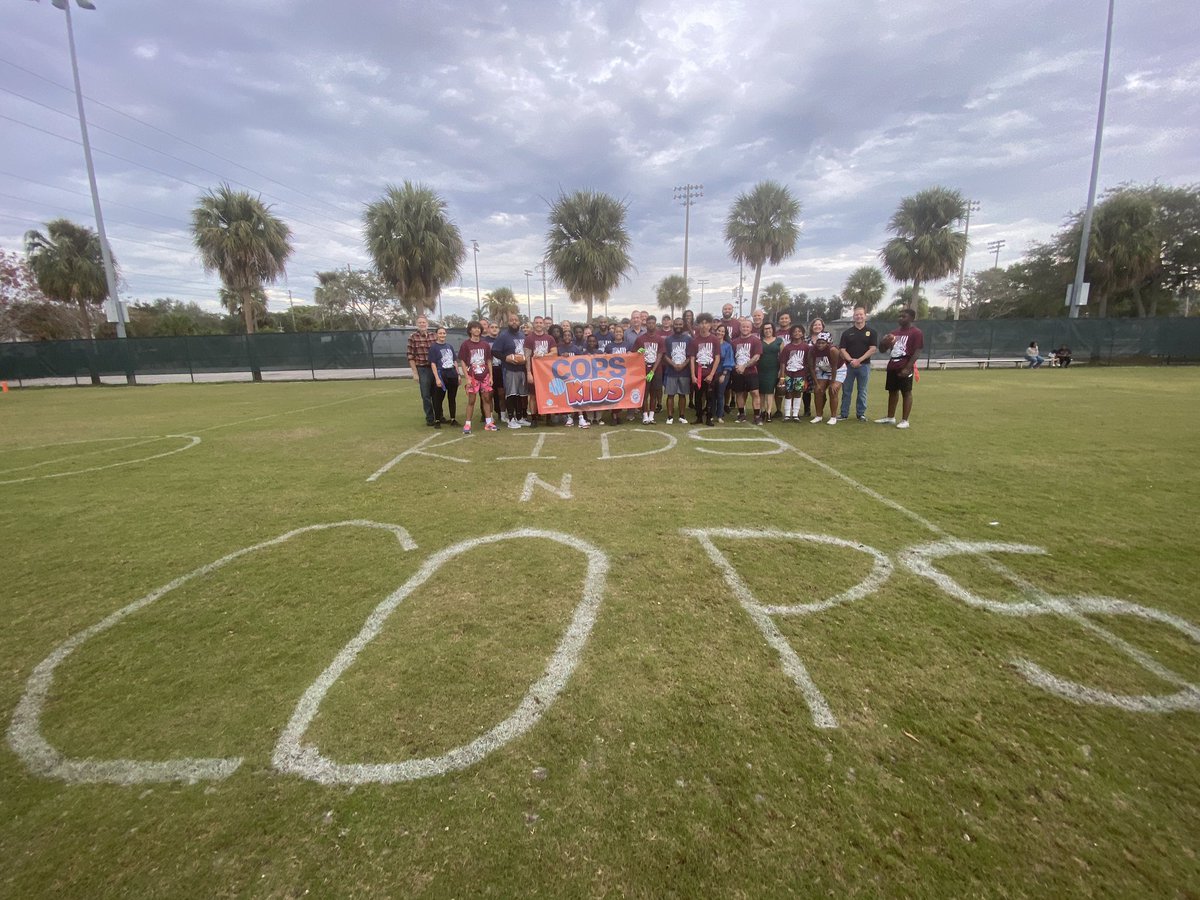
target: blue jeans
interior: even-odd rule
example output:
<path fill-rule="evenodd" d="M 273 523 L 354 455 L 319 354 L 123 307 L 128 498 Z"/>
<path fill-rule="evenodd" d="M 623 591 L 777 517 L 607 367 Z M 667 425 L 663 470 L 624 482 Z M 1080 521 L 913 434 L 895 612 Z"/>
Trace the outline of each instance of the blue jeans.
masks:
<path fill-rule="evenodd" d="M 1044 361 L 1043 357 L 1039 355 L 1027 355 L 1027 359 L 1029 363 L 1029 368 L 1037 368 L 1043 365 Z"/>
<path fill-rule="evenodd" d="M 432 398 L 434 383 L 433 372 L 427 364 L 417 368 L 417 373 L 420 391 L 425 417 L 427 424 L 433 424 L 435 419 Z"/>
<path fill-rule="evenodd" d="M 725 411 L 724 400 L 731 370 L 720 370 L 714 380 L 711 391 L 710 404 L 712 419 L 722 419 Z"/>
<path fill-rule="evenodd" d="M 866 415 L 868 396 L 868 385 L 870 373 L 869 361 L 862 364 L 857 368 L 847 365 L 845 382 L 842 387 L 840 418 L 848 420 L 852 388 L 857 382 L 858 388 L 856 407 L 856 416 L 863 419 Z"/>

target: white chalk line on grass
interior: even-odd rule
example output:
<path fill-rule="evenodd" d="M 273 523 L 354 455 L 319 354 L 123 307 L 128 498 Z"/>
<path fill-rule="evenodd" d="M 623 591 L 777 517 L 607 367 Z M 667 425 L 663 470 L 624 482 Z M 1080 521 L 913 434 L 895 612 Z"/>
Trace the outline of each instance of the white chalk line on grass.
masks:
<path fill-rule="evenodd" d="M 124 442 L 115 447 L 107 447 L 64 455 L 24 465 L 0 469 L 0 475 L 42 467 L 56 463 L 104 453 L 110 453 L 163 439 L 162 435 L 149 436 L 129 436 L 66 441 L 24 447 L 3 449 L 2 453 L 13 453 L 100 443 L 113 443 Z"/>
<path fill-rule="evenodd" d="M 772 620 L 774 615 L 803 615 L 820 612 L 841 604 L 864 598 L 878 589 L 892 575 L 893 567 L 887 555 L 868 545 L 823 535 L 767 529 L 700 528 L 696 529 L 680 529 L 682 534 L 696 538 L 714 564 L 721 570 L 730 589 L 768 643 L 780 656 L 783 670 L 806 698 L 815 727 L 829 729 L 838 727 L 837 719 L 803 663 Z M 723 552 L 715 545 L 713 538 L 737 540 L 787 540 L 850 548 L 873 557 L 873 569 L 860 583 L 828 599 L 812 603 L 777 605 L 762 605 Z"/>
<path fill-rule="evenodd" d="M 497 749 L 529 731 L 540 720 L 570 679 L 596 620 L 603 597 L 608 569 L 608 556 L 594 545 L 566 534 L 531 528 L 525 528 L 463 541 L 432 555 L 417 573 L 373 610 L 361 632 L 351 640 L 303 695 L 279 739 L 271 760 L 276 769 L 324 784 L 397 783 L 439 775 L 472 766 Z M 476 739 L 435 756 L 385 763 L 340 763 L 323 756 L 316 746 L 301 743 L 328 691 L 381 630 L 399 604 L 433 576 L 445 563 L 477 547 L 517 539 L 549 540 L 579 551 L 588 559 L 582 594 L 571 620 L 544 671 L 530 687 L 513 713 Z"/>
<path fill-rule="evenodd" d="M 282 416 L 315 410 L 350 402 L 354 402 L 366 398 L 386 395 L 396 391 L 377 390 L 329 402 L 293 409 L 205 427 L 200 429 L 194 429 L 198 433 L 205 433 L 209 431 L 232 427 Z"/>
<path fill-rule="evenodd" d="M 184 434 L 169 434 L 149 437 L 143 440 L 137 439 L 139 443 L 123 445 L 119 447 L 95 452 L 113 452 L 146 443 L 174 438 L 187 439 L 189 443 L 171 450 L 135 459 L 62 472 L 32 475 L 14 479 L 0 480 L 0 485 L 18 484 L 36 480 L 66 477 L 131 465 L 165 457 L 191 449 L 201 443 L 201 439 L 198 435 Z M 34 465 L 41 466 L 42 462 Z M 31 468 L 35 466 L 29 466 L 24 468 Z M 18 471 L 19 469 L 7 470 Z"/>
<path fill-rule="evenodd" d="M 677 445 L 677 438 L 673 435 L 664 432 L 641 428 L 632 428 L 627 432 L 623 429 L 619 432 L 604 432 L 600 433 L 601 455 L 597 458 L 602 460 L 625 459 L 644 456 L 653 455 L 671 450 Z M 621 433 L 641 433 L 652 434 L 666 439 L 667 443 L 662 447 L 644 451 L 616 454 L 610 454 L 610 439 Z"/>
<path fill-rule="evenodd" d="M 532 499 L 535 489 L 540 488 L 564 500 L 572 500 L 572 493 L 571 489 L 572 477 L 570 473 L 563 474 L 558 487 L 550 484 L 538 477 L 536 473 L 527 473 L 520 498 L 520 502 L 527 502 Z"/>
<path fill-rule="evenodd" d="M 948 594 L 974 607 L 1009 615 L 1057 614 L 1078 625 L 1136 662 L 1149 672 L 1180 688 L 1176 693 L 1162 696 L 1124 695 L 1103 691 L 1055 676 L 1031 661 L 1016 657 L 1009 662 L 1030 683 L 1053 694 L 1080 704 L 1103 705 L 1128 711 L 1161 713 L 1185 709 L 1200 711 L 1200 687 L 1154 660 L 1149 654 L 1088 618 L 1087 614 L 1128 615 L 1172 626 L 1200 644 L 1200 629 L 1183 619 L 1153 608 L 1110 597 L 1096 596 L 1054 597 L 987 554 L 992 552 L 1045 553 L 1043 549 L 1024 545 L 958 541 L 939 526 L 793 445 L 779 441 L 803 459 L 833 475 L 858 491 L 899 512 L 945 540 L 901 553 L 901 561 L 914 573 L 929 579 Z M 985 600 L 967 591 L 926 560 L 956 553 L 968 554 L 980 559 L 990 568 L 1020 588 L 1031 602 L 1025 603 L 1006 603 Z"/>
<path fill-rule="evenodd" d="M 771 445 L 771 449 L 752 452 L 735 452 L 699 447 L 693 448 L 700 452 L 716 455 L 735 456 L 754 456 L 777 455 L 792 447 L 769 433 L 756 428 L 753 432 L 748 431 L 739 436 L 718 437 L 701 428 L 693 428 L 688 431 L 688 436 L 695 441 L 705 443 L 765 443 Z"/>
<path fill-rule="evenodd" d="M 41 719 L 57 667 L 88 640 L 110 629 L 125 619 L 190 581 L 210 573 L 245 555 L 284 543 L 301 534 L 341 527 L 364 527 L 391 531 L 405 551 L 415 550 L 417 546 L 403 527 L 364 520 L 351 520 L 302 527 L 261 543 L 235 551 L 176 579 L 111 614 L 99 622 L 71 636 L 35 667 L 14 712 L 7 734 L 8 744 L 29 769 L 36 774 L 73 783 L 105 783 L 126 784 L 175 781 L 191 782 L 226 778 L 241 765 L 242 758 L 181 758 L 164 761 L 118 759 L 70 758 L 61 753 L 41 734 Z"/>
<path fill-rule="evenodd" d="M 450 445 L 465 439 L 465 435 L 447 439 L 438 444 L 429 444 L 443 435 L 433 434 L 423 439 L 413 446 L 395 456 L 366 479 L 368 483 L 376 481 L 404 459 L 413 455 L 422 455 L 460 463 L 470 463 L 465 459 L 429 452 L 433 449 Z"/>

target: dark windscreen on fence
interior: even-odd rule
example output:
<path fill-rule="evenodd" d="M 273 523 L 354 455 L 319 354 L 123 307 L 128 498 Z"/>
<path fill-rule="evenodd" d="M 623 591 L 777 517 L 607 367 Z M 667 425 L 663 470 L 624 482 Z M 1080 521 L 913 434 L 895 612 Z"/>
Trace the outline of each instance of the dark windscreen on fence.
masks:
<path fill-rule="evenodd" d="M 66 379 L 87 380 L 93 375 L 111 378 L 135 375 L 192 378 L 225 374 L 248 376 L 254 366 L 278 377 L 312 378 L 327 377 L 395 377 L 408 367 L 407 342 L 411 328 L 381 331 L 197 336 L 6 343 L 0 344 L 0 379 L 19 383 Z M 922 355 L 925 360 L 1011 360 L 1022 358 L 1030 342 L 1036 341 L 1044 357 L 1063 345 L 1069 346 L 1075 359 L 1101 364 L 1200 362 L 1200 318 L 1094 319 L 1048 319 L 961 321 L 929 320 L 918 322 L 927 342 Z M 895 328 L 895 323 L 874 320 L 869 324 L 883 334 Z M 466 336 L 456 328 L 448 340 L 456 348 Z M 846 323 L 834 324 L 835 341 Z"/>

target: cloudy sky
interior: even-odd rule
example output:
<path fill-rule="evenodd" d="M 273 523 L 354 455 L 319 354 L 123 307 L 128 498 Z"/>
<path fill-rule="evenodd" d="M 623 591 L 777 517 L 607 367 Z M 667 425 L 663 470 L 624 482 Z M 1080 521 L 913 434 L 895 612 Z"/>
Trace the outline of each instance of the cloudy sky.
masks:
<path fill-rule="evenodd" d="M 651 304 L 655 283 L 683 267 L 684 208 L 672 198 L 676 185 L 703 184 L 703 195 L 692 208 L 688 274 L 698 301 L 703 278 L 707 310 L 731 297 L 739 278 L 722 241 L 722 222 L 735 196 L 765 177 L 785 182 L 802 203 L 803 232 L 795 256 L 763 277 L 815 296 L 836 293 L 855 266 L 874 263 L 898 199 L 936 183 L 958 189 L 982 205 L 972 222 L 968 271 L 992 264 L 986 243 L 1002 238 L 1001 264 L 1016 260 L 1031 240 L 1043 240 L 1086 201 L 1104 43 L 1106 0 L 938 0 L 807 0 L 801 3 L 628 0 L 621 2 L 404 3 L 357 0 L 95 0 L 97 11 L 73 10 L 77 46 L 108 236 L 123 269 L 125 299 L 182 298 L 216 308 L 216 279 L 205 275 L 189 240 L 189 213 L 201 192 L 223 181 L 258 192 L 294 230 L 296 247 L 285 281 L 271 291 L 273 308 L 311 299 L 315 270 L 368 264 L 361 240 L 361 210 L 391 183 L 422 181 L 443 195 L 465 241 L 477 240 L 480 291 L 506 285 L 525 298 L 525 275 L 542 258 L 548 201 L 562 191 L 593 188 L 626 200 L 636 270 L 610 301 L 614 313 Z M 47 2 L 5 1 L 0 18 L 0 248 L 20 249 L 22 233 L 60 215 L 93 224 L 73 96 L 63 13 Z M 1200 17 L 1194 0 L 1118 0 L 1100 188 L 1126 181 L 1200 182 Z M 443 293 L 444 311 L 466 313 L 476 300 L 473 258 L 469 252 L 459 281 Z M 548 299 L 563 318 L 566 296 L 551 284 Z"/>

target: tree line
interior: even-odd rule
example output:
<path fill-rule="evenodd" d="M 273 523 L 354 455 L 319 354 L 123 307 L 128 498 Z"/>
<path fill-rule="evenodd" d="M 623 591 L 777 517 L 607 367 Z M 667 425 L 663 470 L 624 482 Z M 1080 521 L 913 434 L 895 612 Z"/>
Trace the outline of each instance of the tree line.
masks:
<path fill-rule="evenodd" d="M 269 311 L 265 287 L 278 281 L 293 250 L 291 229 L 258 196 L 223 185 L 202 194 L 191 214 L 192 238 L 205 270 L 219 276 L 225 316 L 168 297 L 132 305 L 128 332 L 134 336 L 274 331 L 365 330 L 410 325 L 417 315 L 434 311 L 443 286 L 457 278 L 468 250 L 443 198 L 426 185 L 407 181 L 390 187 L 363 211 L 364 240 L 372 268 L 319 271 L 312 303 Z M 723 236 L 730 258 L 752 272 L 751 307 L 833 319 L 855 304 L 874 312 L 887 294 L 885 274 L 904 285 L 894 296 L 892 307 L 913 306 L 924 317 L 931 312 L 923 287 L 959 272 L 965 258 L 967 203 L 959 191 L 935 186 L 902 199 L 887 225 L 891 236 L 879 250 L 879 266 L 862 266 L 850 275 L 840 294 L 827 298 L 793 294 L 778 280 L 760 290 L 763 270 L 793 256 L 799 239 L 801 204 L 783 184 L 767 180 L 736 196 L 725 220 Z M 1149 316 L 1180 313 L 1189 308 L 1200 277 L 1200 186 L 1124 185 L 1105 192 L 1094 213 L 1085 278 L 1092 287 L 1085 315 Z M 110 329 L 99 321 L 98 308 L 108 295 L 98 237 L 93 230 L 63 218 L 25 235 L 25 257 L 0 249 L 0 340 L 106 336 Z M 633 270 L 626 203 L 602 192 L 562 192 L 549 204 L 544 256 L 548 277 L 584 308 L 588 320 Z M 961 313 L 968 317 L 1038 317 L 1064 314 L 1065 288 L 1072 280 L 1083 215 L 1074 213 L 1047 243 L 1034 243 L 1018 263 L 973 273 L 961 280 Z M 692 291 L 682 275 L 668 275 L 655 288 L 658 306 L 673 311 L 692 306 Z M 489 291 L 476 313 L 498 318 L 521 308 L 510 288 Z M 941 291 L 949 306 L 960 306 L 957 279 Z"/>

